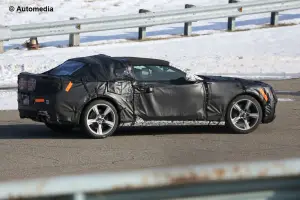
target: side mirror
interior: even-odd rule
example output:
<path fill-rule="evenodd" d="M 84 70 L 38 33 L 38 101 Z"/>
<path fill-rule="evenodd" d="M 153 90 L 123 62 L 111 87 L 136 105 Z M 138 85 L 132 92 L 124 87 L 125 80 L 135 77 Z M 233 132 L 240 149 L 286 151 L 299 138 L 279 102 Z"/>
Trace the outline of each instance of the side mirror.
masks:
<path fill-rule="evenodd" d="M 203 80 L 201 79 L 203 78 L 201 78 L 194 74 L 187 74 L 185 78 L 187 80 L 185 81 L 192 82 L 196 83 Z"/>

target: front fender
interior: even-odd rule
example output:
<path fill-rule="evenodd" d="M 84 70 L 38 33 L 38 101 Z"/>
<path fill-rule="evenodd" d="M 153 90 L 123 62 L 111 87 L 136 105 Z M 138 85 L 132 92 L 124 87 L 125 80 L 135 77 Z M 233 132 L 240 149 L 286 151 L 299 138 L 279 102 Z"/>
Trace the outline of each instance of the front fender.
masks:
<path fill-rule="evenodd" d="M 275 119 L 276 115 L 275 116 L 277 102 L 277 98 L 274 92 L 271 88 L 272 87 L 268 87 L 257 86 L 257 87 L 246 88 L 246 94 L 249 94 L 256 98 L 260 104 L 262 109 L 263 113 L 262 123 L 267 123 L 271 122 Z"/>

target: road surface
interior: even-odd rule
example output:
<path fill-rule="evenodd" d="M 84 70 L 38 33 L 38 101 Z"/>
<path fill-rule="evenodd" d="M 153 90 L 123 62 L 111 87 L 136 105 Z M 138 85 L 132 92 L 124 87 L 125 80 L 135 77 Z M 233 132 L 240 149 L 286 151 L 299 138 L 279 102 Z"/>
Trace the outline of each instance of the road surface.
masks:
<path fill-rule="evenodd" d="M 124 128 L 120 130 L 113 136 L 103 140 L 88 139 L 82 136 L 80 132 L 61 134 L 54 133 L 47 129 L 44 125 L 26 120 L 20 120 L 17 111 L 0 111 L 0 181 L 16 179 L 41 177 L 65 174 L 73 174 L 134 169 L 162 166 L 213 163 L 237 161 L 248 161 L 296 157 L 300 156 L 300 98 L 299 91 L 300 79 L 281 81 L 266 81 L 273 85 L 275 89 L 281 91 L 280 98 L 296 99 L 293 101 L 285 101 L 279 102 L 277 110 L 277 117 L 273 123 L 266 125 L 262 125 L 254 132 L 247 135 L 238 135 L 226 133 L 221 127 L 193 126 L 185 127 L 172 127 Z M 292 91 L 296 93 L 286 94 L 285 90 Z"/>

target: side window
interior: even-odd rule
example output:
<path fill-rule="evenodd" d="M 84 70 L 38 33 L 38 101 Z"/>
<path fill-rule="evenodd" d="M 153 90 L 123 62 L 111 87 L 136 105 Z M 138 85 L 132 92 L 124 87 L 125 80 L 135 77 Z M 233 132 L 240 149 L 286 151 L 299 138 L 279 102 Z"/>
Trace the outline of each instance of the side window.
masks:
<path fill-rule="evenodd" d="M 148 81 L 168 81 L 177 79 L 181 77 L 185 77 L 185 73 L 168 66 L 150 66 L 146 65 L 148 66 L 134 66 L 134 74 L 137 80 Z"/>
<path fill-rule="evenodd" d="M 135 76 L 136 79 L 139 80 L 147 81 L 151 81 L 152 77 L 152 71 L 149 67 L 145 66 L 133 66 L 133 72 Z"/>
<path fill-rule="evenodd" d="M 119 78 L 121 78 L 123 75 L 125 71 L 125 67 L 124 67 L 120 65 L 116 65 L 114 68 L 114 75 Z"/>
<path fill-rule="evenodd" d="M 116 78 L 121 78 L 121 79 L 126 77 L 127 76 L 132 76 L 132 75 L 129 69 L 125 66 L 121 64 L 117 64 L 119 65 L 115 65 L 114 68 L 113 72 Z"/>
<path fill-rule="evenodd" d="M 62 76 L 70 76 L 83 67 L 86 64 L 76 61 L 65 61 L 65 62 L 56 67 L 49 71 L 50 76 L 51 75 Z"/>

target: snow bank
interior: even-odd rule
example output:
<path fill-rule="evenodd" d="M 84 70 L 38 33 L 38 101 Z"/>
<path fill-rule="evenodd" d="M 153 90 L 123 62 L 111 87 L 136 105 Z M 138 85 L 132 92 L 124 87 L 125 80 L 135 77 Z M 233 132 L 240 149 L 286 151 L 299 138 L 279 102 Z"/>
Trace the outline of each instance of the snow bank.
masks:
<path fill-rule="evenodd" d="M 0 110 L 14 110 L 18 109 L 17 96 L 17 92 L 15 91 L 6 91 L 0 90 Z"/>
<path fill-rule="evenodd" d="M 262 76 L 265 74 L 270 74 L 274 76 L 286 75 L 288 73 L 292 73 L 296 74 L 300 72 L 300 41 L 299 39 L 300 25 L 294 26 L 263 29 L 242 32 L 224 33 L 186 38 L 180 38 L 168 40 L 164 40 L 141 42 L 132 42 L 97 46 L 62 48 L 49 47 L 34 51 L 18 50 L 12 50 L 0 55 L 0 85 L 16 85 L 17 75 L 20 71 L 25 71 L 37 73 L 45 71 L 58 65 L 67 59 L 80 56 L 85 56 L 97 54 L 107 54 L 113 56 L 138 56 L 165 59 L 170 61 L 173 65 L 182 69 L 190 69 L 192 72 L 200 74 L 234 74 L 238 76 L 243 74 L 248 76 Z"/>
<path fill-rule="evenodd" d="M 178 0 L 106 0 L 78 0 L 74 1 L 68 0 L 8 0 L 0 0 L 0 25 L 9 25 L 56 21 L 67 20 L 71 17 L 77 17 L 81 19 L 88 18 L 129 14 L 136 14 L 141 8 L 153 11 L 159 11 L 184 8 L 184 4 L 193 4 L 199 7 L 211 5 L 227 4 L 229 0 L 190 0 L 186 1 Z M 81 45 L 91 45 L 113 43 L 123 41 L 127 39 L 137 38 L 137 27 L 128 29 L 86 33 L 81 34 Z M 227 18 L 215 19 L 193 22 L 193 33 L 199 34 L 220 32 L 227 29 Z M 270 23 L 270 13 L 262 14 L 242 16 L 237 19 L 237 29 L 247 29 Z M 183 33 L 183 23 L 159 26 L 147 27 L 147 37 L 166 37 Z M 39 42 L 43 47 L 53 46 L 55 47 L 68 45 L 68 35 L 62 35 L 58 36 L 39 37 Z M 53 7 L 54 12 L 27 12 L 21 13 L 9 11 L 9 6 L 13 6 L 17 9 L 17 6 L 48 6 Z M 279 18 L 281 23 L 300 22 L 300 9 L 281 12 Z M 21 44 L 28 40 L 27 38 L 5 42 L 5 49 L 22 48 Z M 242 2 L 253 1 L 251 0 L 240 0 Z"/>
<path fill-rule="evenodd" d="M 126 40 L 137 38 L 137 29 L 130 29 L 98 32 L 81 34 L 81 47 L 63 48 L 57 46 L 66 46 L 68 42 L 68 35 L 45 37 L 39 38 L 39 42 L 43 48 L 36 51 L 28 51 L 20 46 L 26 39 L 13 40 L 4 43 L 6 52 L 0 55 L 0 87 L 17 86 L 17 74 L 23 71 L 36 73 L 43 72 L 54 67 L 70 58 L 98 54 L 107 54 L 113 56 L 138 56 L 165 59 L 170 61 L 173 65 L 182 69 L 188 69 L 192 72 L 200 74 L 206 74 L 236 76 L 248 78 L 286 78 L 299 77 L 300 71 L 300 42 L 299 37 L 300 25 L 275 28 L 261 29 L 233 33 L 225 32 L 228 20 L 224 18 L 197 22 L 193 23 L 193 33 L 202 34 L 202 36 L 142 42 Z M 9 25 L 62 20 L 67 20 L 71 17 L 87 18 L 135 13 L 141 8 L 148 9 L 155 11 L 183 8 L 185 3 L 195 4 L 196 6 L 226 4 L 229 0 L 189 0 L 188 2 L 180 0 L 87 0 L 65 1 L 41 0 L 16 0 L 10 1 L 0 0 L 0 24 Z M 183 23 L 147 28 L 147 37 L 153 38 L 162 37 L 171 37 L 183 33 Z M 237 29 L 243 29 L 256 28 L 261 25 L 269 23 L 270 19 L 270 13 L 238 17 L 237 22 Z M 15 6 L 50 6 L 54 7 L 54 12 L 44 13 L 18 13 L 8 11 L 10 5 Z M 17 109 L 16 92 L 0 92 L 0 109 Z M 300 9 L 280 12 L 280 23 L 300 23 Z M 203 35 L 208 33 L 213 35 Z"/>

